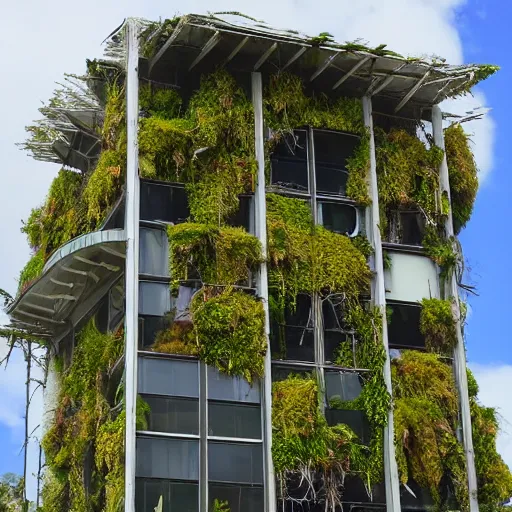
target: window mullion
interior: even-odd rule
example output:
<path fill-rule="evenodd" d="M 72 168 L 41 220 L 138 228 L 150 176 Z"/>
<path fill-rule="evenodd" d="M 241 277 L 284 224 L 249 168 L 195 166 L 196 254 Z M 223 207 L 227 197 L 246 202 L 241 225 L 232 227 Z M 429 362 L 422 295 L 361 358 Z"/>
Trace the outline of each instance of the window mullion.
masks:
<path fill-rule="evenodd" d="M 205 363 L 200 362 L 199 367 L 199 419 L 200 423 L 199 427 L 200 439 L 200 474 L 199 487 L 200 512 L 208 512 L 208 410 L 207 367 Z"/>

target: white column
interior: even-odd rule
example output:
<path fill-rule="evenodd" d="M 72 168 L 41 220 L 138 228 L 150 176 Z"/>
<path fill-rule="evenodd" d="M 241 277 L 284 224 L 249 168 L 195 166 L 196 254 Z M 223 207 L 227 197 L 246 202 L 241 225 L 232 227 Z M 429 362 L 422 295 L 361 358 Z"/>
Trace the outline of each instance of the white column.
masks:
<path fill-rule="evenodd" d="M 258 166 L 258 172 L 255 193 L 255 230 L 262 247 L 262 253 L 265 260 L 267 256 L 266 203 L 265 180 L 264 131 L 262 92 L 262 82 L 261 73 L 252 72 L 252 99 L 255 121 L 255 154 Z M 263 399 L 262 403 L 263 419 L 264 462 L 265 506 L 266 512 L 276 512 L 276 502 L 275 479 L 271 452 L 272 440 L 272 393 L 271 360 L 270 346 L 268 346 L 265 361 L 265 373 L 263 383 Z M 261 264 L 257 279 L 257 287 L 258 295 L 262 299 L 265 312 L 265 329 L 268 342 L 270 332 L 269 321 L 268 296 L 267 265 L 265 261 Z"/>
<path fill-rule="evenodd" d="M 453 298 L 457 337 L 457 344 L 454 350 L 454 370 L 460 405 L 460 413 L 462 424 L 463 441 L 466 458 L 468 484 L 470 504 L 470 512 L 478 512 L 479 508 L 477 496 L 477 480 L 474 459 L 471 418 L 467 379 L 465 346 L 461 328 L 458 287 L 454 270 L 445 280 L 445 298 Z M 441 109 L 437 105 L 432 108 L 432 125 L 435 144 L 444 151 L 445 149 Z M 447 194 L 451 206 L 451 200 L 448 168 L 445 154 L 440 167 L 440 190 L 442 194 Z M 445 231 L 448 238 L 454 237 L 454 230 L 451 208 L 445 220 Z"/>
<path fill-rule="evenodd" d="M 137 389 L 138 311 L 139 229 L 139 208 L 138 141 L 138 87 L 138 66 L 139 52 L 138 33 L 136 24 L 133 20 L 129 19 L 126 25 L 127 59 L 126 70 L 126 110 L 127 132 L 126 204 L 125 227 L 127 240 L 125 277 L 126 281 L 125 347 L 125 396 L 126 418 L 125 447 L 125 512 L 135 512 L 136 405 Z"/>
<path fill-rule="evenodd" d="M 391 370 L 389 354 L 386 314 L 386 305 L 382 243 L 379 225 L 380 221 L 374 135 L 373 126 L 371 97 L 366 96 L 362 98 L 365 127 L 369 130 L 370 138 L 370 170 L 368 180 L 369 191 L 372 203 L 368 209 L 370 230 L 368 234 L 374 250 L 373 263 L 374 280 L 373 287 L 373 297 L 374 305 L 379 308 L 383 318 L 382 333 L 382 338 L 386 354 L 386 359 L 383 370 L 384 380 L 388 391 L 392 396 Z M 384 463 L 387 512 L 400 512 L 400 494 L 398 472 L 395 454 L 394 435 L 394 414 L 391 406 L 388 416 L 388 423 L 384 431 Z"/>

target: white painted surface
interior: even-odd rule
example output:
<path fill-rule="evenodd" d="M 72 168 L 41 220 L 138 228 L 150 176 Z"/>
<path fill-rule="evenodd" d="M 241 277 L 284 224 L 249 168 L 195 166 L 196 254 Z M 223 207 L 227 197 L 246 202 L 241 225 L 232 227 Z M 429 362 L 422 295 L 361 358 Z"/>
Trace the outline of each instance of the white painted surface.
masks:
<path fill-rule="evenodd" d="M 391 260 L 391 269 L 386 269 L 384 275 L 386 294 L 386 300 L 395 300 L 411 302 L 416 302 L 420 301 L 424 298 L 440 298 L 439 280 L 437 268 L 434 262 L 427 257 L 419 254 L 415 254 L 399 252 L 394 252 L 387 250 L 388 254 Z"/>

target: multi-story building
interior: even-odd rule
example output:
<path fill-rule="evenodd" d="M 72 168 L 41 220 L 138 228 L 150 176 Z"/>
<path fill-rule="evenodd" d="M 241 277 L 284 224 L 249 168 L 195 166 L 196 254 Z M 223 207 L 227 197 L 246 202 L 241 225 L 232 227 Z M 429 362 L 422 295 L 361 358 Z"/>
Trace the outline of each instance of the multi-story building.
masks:
<path fill-rule="evenodd" d="M 223 16 L 189 16 L 157 23 L 128 20 L 108 44 L 106 59 L 88 62 L 87 77 L 71 80 L 42 111 L 46 118 L 31 128 L 27 147 L 35 157 L 63 164 L 43 206 L 35 210 L 23 228 L 36 254 L 21 274 L 20 292 L 9 312 L 14 327 L 40 337 L 52 356 L 46 391 L 44 447 L 47 465 L 43 495 L 43 510 L 212 511 L 336 510 L 343 506 L 393 511 L 434 507 L 478 510 L 478 501 L 496 507 L 512 488 L 510 473 L 495 450 L 495 433 L 482 433 L 494 421 L 477 402 L 473 378 L 468 387 L 459 296 L 458 252 L 454 237 L 469 219 L 477 187 L 476 168 L 463 130 L 456 124 L 444 130 L 440 101 L 464 93 L 496 70 L 491 66 L 456 66 L 401 57 L 385 48 L 335 43 L 327 33 L 313 38 Z"/>

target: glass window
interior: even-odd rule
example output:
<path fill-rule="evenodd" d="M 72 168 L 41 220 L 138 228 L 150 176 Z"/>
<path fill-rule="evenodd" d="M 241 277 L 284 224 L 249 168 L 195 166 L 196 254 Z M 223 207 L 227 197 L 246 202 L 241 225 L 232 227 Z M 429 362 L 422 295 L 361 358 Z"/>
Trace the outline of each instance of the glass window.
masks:
<path fill-rule="evenodd" d="M 425 217 L 419 212 L 414 212 L 400 211 L 401 237 L 401 243 L 408 245 L 421 246 L 423 240 L 425 229 Z"/>
<path fill-rule="evenodd" d="M 146 401 L 150 408 L 148 431 L 184 434 L 192 434 L 199 435 L 199 403 L 198 399 L 152 396 L 146 395 L 142 395 L 143 399 Z"/>
<path fill-rule="evenodd" d="M 348 159 L 352 156 L 359 143 L 359 137 L 347 134 L 320 130 L 314 130 L 315 159 L 316 183 L 317 193 L 333 194 L 340 195 L 346 195 L 346 185 L 348 177 L 348 173 L 346 168 Z"/>
<path fill-rule="evenodd" d="M 157 282 L 141 281 L 139 284 L 139 314 L 146 315 L 163 316 L 170 311 L 170 293 L 168 283 L 162 282 Z"/>
<path fill-rule="evenodd" d="M 349 343 L 352 351 L 352 336 L 338 331 L 330 331 L 326 330 L 324 333 L 324 358 L 326 363 L 334 363 L 340 350 L 341 344 Z"/>
<path fill-rule="evenodd" d="M 355 372 L 331 371 L 326 371 L 325 374 L 326 398 L 328 402 L 332 399 L 336 398 L 344 402 L 353 400 L 359 397 L 362 389 L 359 375 Z"/>
<path fill-rule="evenodd" d="M 354 206 L 345 204 L 329 202 L 319 202 L 318 207 L 318 223 L 327 229 L 334 232 L 350 236 L 356 236 L 358 229 L 358 211 Z"/>
<path fill-rule="evenodd" d="M 302 376 L 309 375 L 313 375 L 315 370 L 312 366 L 303 367 L 299 367 L 283 366 L 276 364 L 272 364 L 272 381 L 274 382 L 281 381 L 287 379 L 291 375 L 298 375 Z"/>
<path fill-rule="evenodd" d="M 139 257 L 139 273 L 158 276 L 168 276 L 169 272 L 169 244 L 167 235 L 165 231 L 161 229 L 140 228 L 140 234 Z"/>
<path fill-rule="evenodd" d="M 260 403 L 260 388 L 259 381 L 255 380 L 251 386 L 243 377 L 232 377 L 220 372 L 214 367 L 208 366 L 208 399 L 213 400 L 239 401 L 244 402 Z"/>
<path fill-rule="evenodd" d="M 169 479 L 190 480 L 198 480 L 199 476 L 199 442 L 195 440 L 181 439 L 138 437 L 137 442 L 136 465 L 136 476 L 140 477 Z"/>
<path fill-rule="evenodd" d="M 125 213 L 125 201 L 124 196 L 115 206 L 107 218 L 105 223 L 102 227 L 101 230 L 120 229 L 124 229 Z"/>
<path fill-rule="evenodd" d="M 271 183 L 282 187 L 304 191 L 309 191 L 307 148 L 307 135 L 305 130 L 295 130 L 293 135 L 289 134 L 283 135 L 276 147 L 271 158 Z"/>
<path fill-rule="evenodd" d="M 425 348 L 425 343 L 424 337 L 420 332 L 420 322 L 421 306 L 413 304 L 398 304 L 388 303 L 388 307 L 391 311 L 388 320 L 388 333 L 389 345 L 394 347 L 413 348 Z"/>
<path fill-rule="evenodd" d="M 244 228 L 248 232 L 253 232 L 253 207 L 254 195 L 239 195 L 239 207 L 237 211 L 227 220 L 227 224 L 231 226 Z"/>
<path fill-rule="evenodd" d="M 347 424 L 359 438 L 363 444 L 368 444 L 371 438 L 369 424 L 363 411 L 354 410 L 326 409 L 325 413 L 326 419 L 329 425 L 332 426 L 339 424 Z"/>
<path fill-rule="evenodd" d="M 146 348 L 150 346 L 155 342 L 156 334 L 160 331 L 167 327 L 169 323 L 165 317 L 159 316 L 150 316 L 146 315 L 144 316 L 139 316 L 139 330 L 138 334 L 139 338 L 139 347 L 142 349 Z"/>
<path fill-rule="evenodd" d="M 190 214 L 186 192 L 184 186 L 158 183 L 141 180 L 140 187 L 140 219 L 151 221 L 162 221 L 176 224 L 182 222 L 186 221 Z"/>
<path fill-rule="evenodd" d="M 96 327 L 100 333 L 106 333 L 108 330 L 109 301 L 108 293 L 101 301 L 99 306 L 95 314 L 95 323 Z"/>
<path fill-rule="evenodd" d="M 262 487 L 252 487 L 246 486 L 211 483 L 209 486 L 209 509 L 213 512 L 213 506 L 216 499 L 220 501 L 227 501 L 229 506 L 230 512 L 262 512 L 264 509 L 264 492 Z"/>
<path fill-rule="evenodd" d="M 181 482 L 174 482 L 166 480 L 137 478 L 135 491 L 136 497 L 136 512 L 154 512 L 158 505 L 161 496 L 162 498 L 162 512 L 174 512 L 178 510 L 181 512 L 198 512 L 199 508 L 199 487 L 197 483 Z"/>
<path fill-rule="evenodd" d="M 237 437 L 249 439 L 261 439 L 261 409 L 259 405 L 238 404 L 208 401 L 208 434 L 212 436 L 225 437 Z"/>
<path fill-rule="evenodd" d="M 109 329 L 112 331 L 116 329 L 122 321 L 124 316 L 125 306 L 125 299 L 124 284 L 119 284 L 110 289 L 109 308 Z"/>
<path fill-rule="evenodd" d="M 273 325 L 271 332 L 271 343 L 272 357 L 276 359 L 311 362 L 315 360 L 314 337 L 313 329 L 309 329 L 302 327 L 294 327 Z"/>
<path fill-rule="evenodd" d="M 263 484 L 263 449 L 262 444 L 240 444 L 212 441 L 208 443 L 208 462 L 209 480 L 219 482 L 236 483 Z"/>
<path fill-rule="evenodd" d="M 139 357 L 138 368 L 138 385 L 140 393 L 145 394 L 177 396 L 198 398 L 199 394 L 198 369 L 198 363 L 194 361 L 184 361 L 161 358 Z"/>

